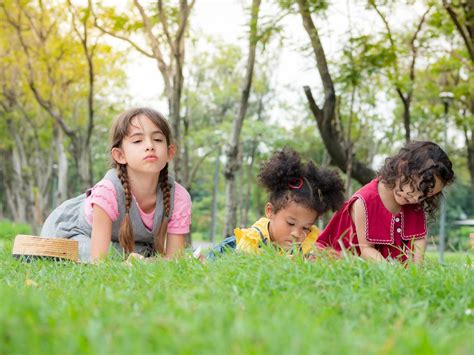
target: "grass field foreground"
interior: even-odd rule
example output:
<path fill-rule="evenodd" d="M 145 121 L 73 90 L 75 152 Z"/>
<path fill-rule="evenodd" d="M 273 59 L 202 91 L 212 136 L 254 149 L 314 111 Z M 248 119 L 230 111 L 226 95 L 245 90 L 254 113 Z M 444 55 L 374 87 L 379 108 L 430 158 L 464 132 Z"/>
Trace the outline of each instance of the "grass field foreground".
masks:
<path fill-rule="evenodd" d="M 473 255 L 468 253 L 442 267 L 430 257 L 424 266 L 404 268 L 398 265 L 365 263 L 355 258 L 337 261 L 325 259 L 312 263 L 271 254 L 259 256 L 227 255 L 205 266 L 191 258 L 149 264 L 137 261 L 130 267 L 119 261 L 110 261 L 97 265 L 90 265 L 44 261 L 25 263 L 14 260 L 10 255 L 11 241 L 7 241 L 0 250 L 0 354 L 60 354 L 203 353 L 235 354 L 258 353 L 292 354 L 327 353 L 341 354 L 362 353 L 472 354 L 474 347 L 474 269 L 466 265 L 471 263 Z"/>

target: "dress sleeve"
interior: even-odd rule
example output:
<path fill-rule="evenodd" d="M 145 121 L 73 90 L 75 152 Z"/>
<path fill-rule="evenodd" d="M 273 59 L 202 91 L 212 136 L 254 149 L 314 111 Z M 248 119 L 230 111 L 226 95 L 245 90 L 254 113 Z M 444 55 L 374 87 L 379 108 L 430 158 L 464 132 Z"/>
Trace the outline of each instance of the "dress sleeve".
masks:
<path fill-rule="evenodd" d="M 191 216 L 191 209 L 192 205 L 191 198 L 187 190 L 182 186 L 178 183 L 175 183 L 174 204 L 173 208 L 173 212 L 169 221 L 167 230 L 169 234 L 186 234 L 190 232 Z"/>
<path fill-rule="evenodd" d="M 91 189 L 90 194 L 86 199 L 84 206 L 85 216 L 88 223 L 92 225 L 93 219 L 92 221 L 93 206 L 96 205 L 100 206 L 107 214 L 112 221 L 116 221 L 119 216 L 117 198 L 116 190 L 113 184 L 110 180 L 104 179 L 100 181 Z"/>

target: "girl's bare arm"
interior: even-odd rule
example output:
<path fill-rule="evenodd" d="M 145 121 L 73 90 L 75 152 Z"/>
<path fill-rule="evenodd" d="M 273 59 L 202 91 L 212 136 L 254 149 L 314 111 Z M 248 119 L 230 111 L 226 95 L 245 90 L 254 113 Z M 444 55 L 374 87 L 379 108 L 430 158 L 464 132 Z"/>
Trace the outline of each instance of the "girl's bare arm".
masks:
<path fill-rule="evenodd" d="M 184 249 L 185 245 L 185 235 L 183 234 L 168 234 L 166 245 L 166 249 L 165 256 L 167 258 L 171 258 L 175 256 L 181 252 Z"/>
<path fill-rule="evenodd" d="M 427 241 L 426 236 L 425 238 L 416 240 L 414 242 L 413 259 L 414 263 L 419 264 L 417 263 L 422 263 L 424 259 L 425 250 L 426 250 Z"/>
<path fill-rule="evenodd" d="M 352 206 L 351 216 L 356 228 L 357 237 L 358 241 L 358 245 L 360 249 L 361 257 L 366 260 L 371 260 L 380 261 L 384 260 L 384 259 L 380 252 L 375 249 L 374 245 L 368 242 L 366 238 L 366 232 L 365 228 L 366 214 L 365 209 L 363 203 L 360 199 L 357 199 Z"/>
<path fill-rule="evenodd" d="M 92 226 L 91 257 L 92 261 L 96 261 L 103 257 L 107 255 L 109 250 L 111 240 L 112 230 L 112 221 L 105 211 L 97 205 L 93 205 L 93 222 Z"/>

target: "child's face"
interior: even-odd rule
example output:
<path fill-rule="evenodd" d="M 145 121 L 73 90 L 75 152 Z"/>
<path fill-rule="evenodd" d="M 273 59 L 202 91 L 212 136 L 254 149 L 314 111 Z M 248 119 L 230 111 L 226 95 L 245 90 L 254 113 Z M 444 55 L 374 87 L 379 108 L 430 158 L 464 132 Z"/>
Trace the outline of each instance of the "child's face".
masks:
<path fill-rule="evenodd" d="M 174 154 L 174 148 L 171 144 L 169 147 L 165 136 L 159 127 L 157 127 L 147 116 L 141 115 L 136 117 L 132 120 L 128 131 L 128 135 L 123 139 L 121 147 L 112 149 L 113 158 L 120 164 L 127 164 L 128 169 L 141 173 L 159 173 L 172 158 Z"/>
<path fill-rule="evenodd" d="M 443 183 L 441 181 L 438 177 L 435 177 L 435 185 L 433 189 L 425 196 L 423 194 L 418 188 L 413 189 L 409 184 L 404 185 L 401 189 L 400 184 L 400 179 L 397 180 L 396 185 L 393 191 L 395 200 L 399 205 L 416 204 L 421 202 L 428 197 L 431 197 L 441 192 L 444 187 Z M 415 186 L 419 186 L 419 179 L 414 179 Z"/>
<path fill-rule="evenodd" d="M 317 212 L 311 209 L 302 206 L 296 203 L 292 202 L 288 205 L 275 213 L 273 211 L 274 209 L 271 203 L 267 203 L 266 208 L 266 217 L 270 219 L 269 228 L 270 237 L 273 242 L 286 250 L 291 249 L 294 243 L 302 243 L 309 232 L 317 217 Z"/>

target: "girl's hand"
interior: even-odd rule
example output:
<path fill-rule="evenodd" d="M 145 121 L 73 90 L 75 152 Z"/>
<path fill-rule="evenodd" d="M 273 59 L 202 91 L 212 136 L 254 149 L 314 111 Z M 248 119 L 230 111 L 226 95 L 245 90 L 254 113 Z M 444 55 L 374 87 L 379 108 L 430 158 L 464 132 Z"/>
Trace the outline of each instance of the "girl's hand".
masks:
<path fill-rule="evenodd" d="M 134 260 L 146 260 L 146 258 L 144 256 L 134 252 L 131 252 L 125 261 L 125 264 L 131 266 Z"/>
<path fill-rule="evenodd" d="M 414 241 L 413 260 L 415 264 L 420 264 L 423 262 L 427 244 L 427 241 L 426 236 L 425 238 L 416 240 Z"/>
<path fill-rule="evenodd" d="M 133 252 L 131 253 L 130 253 L 127 259 L 127 261 L 134 259 L 144 260 L 146 258 L 143 255 Z"/>
<path fill-rule="evenodd" d="M 202 248 L 199 246 L 192 254 L 194 258 L 198 259 L 201 263 L 206 264 L 207 261 L 205 256 L 201 253 Z"/>
<path fill-rule="evenodd" d="M 314 252 L 311 252 L 309 253 L 304 256 L 305 260 L 311 262 L 315 262 L 317 258 Z"/>

